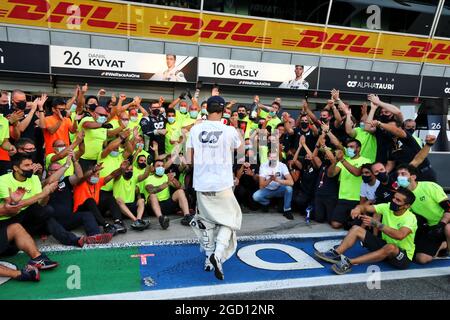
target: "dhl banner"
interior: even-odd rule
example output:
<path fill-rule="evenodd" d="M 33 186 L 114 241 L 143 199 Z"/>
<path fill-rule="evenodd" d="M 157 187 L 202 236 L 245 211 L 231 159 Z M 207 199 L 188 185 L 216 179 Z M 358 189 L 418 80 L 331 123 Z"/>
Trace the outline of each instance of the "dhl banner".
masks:
<path fill-rule="evenodd" d="M 410 62 L 423 62 L 443 64 L 450 64 L 450 40 L 432 40 L 412 36 L 387 34 L 372 32 L 314 26 L 304 24 L 234 17 L 173 9 L 169 8 L 164 9 L 145 6 L 99 1 L 75 0 L 1 0 L 0 5 L 0 22 L 6 24 L 22 25 L 64 30 L 90 32 L 163 40 L 267 49 L 350 57 L 383 59 Z"/>

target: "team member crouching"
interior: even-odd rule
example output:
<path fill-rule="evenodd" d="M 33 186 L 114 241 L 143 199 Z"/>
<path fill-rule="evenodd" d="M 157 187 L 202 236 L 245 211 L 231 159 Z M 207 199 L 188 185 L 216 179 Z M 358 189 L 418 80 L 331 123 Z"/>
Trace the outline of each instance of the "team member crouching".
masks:
<path fill-rule="evenodd" d="M 138 175 L 133 168 L 131 163 L 120 176 L 115 179 L 113 187 L 113 195 L 116 200 L 121 211 L 126 217 L 130 218 L 133 222 L 131 226 L 133 229 L 141 231 L 147 229 L 150 224 L 148 221 L 143 221 L 142 219 L 145 207 L 145 200 L 140 197 L 136 200 L 136 190 L 138 183 L 142 182 L 149 176 L 151 168 L 150 166 L 147 167 L 142 175 Z M 136 212 L 136 216 L 132 213 L 132 212 Z"/>
<path fill-rule="evenodd" d="M 414 240 L 417 227 L 417 221 L 416 217 L 409 209 L 415 200 L 414 194 L 410 191 L 401 187 L 395 194 L 391 202 L 377 205 L 358 205 L 351 213 L 352 219 L 359 218 L 363 221 L 362 226 L 358 226 L 354 225 L 337 249 L 331 249 L 326 252 L 315 252 L 316 257 L 327 262 L 334 263 L 332 270 L 338 274 L 344 274 L 350 272 L 352 266 L 364 263 L 372 263 L 385 260 L 396 268 L 402 269 L 406 269 L 413 259 L 415 250 Z M 357 241 L 362 241 L 363 245 L 371 252 L 362 256 L 354 258 L 349 258 L 343 255 L 347 250 L 354 246 Z M 370 226 L 376 228 L 383 234 L 381 239 L 364 228 Z M 372 217 L 365 215 L 369 213 L 377 214 L 382 216 L 383 224 Z"/>
<path fill-rule="evenodd" d="M 157 160 L 154 162 L 155 174 L 149 176 L 145 181 L 145 187 L 144 194 L 153 211 L 158 218 L 160 224 L 163 229 L 167 229 L 169 226 L 170 220 L 166 215 L 171 213 L 175 213 L 180 206 L 184 217 L 180 222 L 184 225 L 188 226 L 191 220 L 193 215 L 190 215 L 188 203 L 185 193 L 179 181 L 175 177 L 174 173 L 165 174 L 164 162 L 161 160 Z M 171 195 L 169 187 L 176 189 L 176 191 Z"/>
<path fill-rule="evenodd" d="M 193 126 L 187 144 L 188 162 L 193 158 L 194 173 L 193 178 L 193 186 L 197 193 L 198 212 L 191 223 L 194 231 L 199 238 L 201 247 L 205 252 L 206 256 L 205 265 L 205 272 L 214 269 L 216 278 L 223 280 L 224 276 L 222 264 L 234 254 L 237 246 L 236 231 L 241 228 L 242 216 L 241 208 L 234 195 L 232 188 L 234 184 L 233 171 L 233 151 L 242 144 L 239 135 L 234 127 L 224 125 L 221 120 L 225 104 L 224 99 L 219 96 L 213 96 L 207 100 L 208 120 Z"/>

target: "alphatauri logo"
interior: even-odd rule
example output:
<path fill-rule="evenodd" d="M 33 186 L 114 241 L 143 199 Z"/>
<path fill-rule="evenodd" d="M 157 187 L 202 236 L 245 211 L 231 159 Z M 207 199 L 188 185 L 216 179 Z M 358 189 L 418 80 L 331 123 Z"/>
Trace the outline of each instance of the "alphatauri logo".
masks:
<path fill-rule="evenodd" d="M 444 87 L 444 93 L 449 94 L 450 94 L 450 87 L 446 87 L 445 89 Z"/>
<path fill-rule="evenodd" d="M 390 77 L 370 76 L 364 76 L 352 75 L 348 74 L 347 78 L 348 80 L 346 84 L 347 88 L 373 89 L 384 90 L 388 90 L 393 91 L 395 87 L 394 83 L 395 79 Z"/>
<path fill-rule="evenodd" d="M 203 143 L 217 144 L 215 143 L 217 143 L 220 136 L 223 132 L 221 131 L 212 131 L 210 132 L 206 131 L 202 131 L 199 136 L 199 141 Z"/>

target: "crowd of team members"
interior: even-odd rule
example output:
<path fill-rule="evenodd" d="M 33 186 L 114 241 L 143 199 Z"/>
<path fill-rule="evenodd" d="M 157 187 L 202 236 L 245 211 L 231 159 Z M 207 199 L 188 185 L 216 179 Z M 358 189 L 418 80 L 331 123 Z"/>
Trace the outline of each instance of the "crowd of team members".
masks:
<path fill-rule="evenodd" d="M 197 123 L 207 120 L 207 102 L 199 103 L 200 87 L 193 95 L 187 90 L 166 107 L 162 98 L 143 108 L 140 96 L 127 103 L 125 95 L 106 97 L 104 89 L 95 96 L 86 96 L 88 85 L 76 88 L 73 96 L 68 101 L 58 98 L 48 101 L 45 94 L 32 101 L 27 101 L 25 93 L 19 90 L 1 93 L 0 102 L 0 255 L 10 255 L 22 250 L 32 258 L 22 270 L 12 270 L 0 265 L 0 274 L 20 280 L 39 280 L 39 270 L 54 268 L 58 264 L 39 252 L 30 235 L 52 234 L 62 244 L 82 247 L 86 244 L 107 243 L 114 235 L 128 231 L 123 218 L 132 219 L 131 228 L 140 231 L 149 228 L 149 221 L 143 219 L 144 214 L 156 216 L 162 229 L 168 229 L 170 220 L 166 215 L 175 214 L 182 216 L 181 224 L 188 226 L 193 216 L 196 203 L 195 191 L 192 187 L 192 165 L 186 145 L 187 139 L 199 139 L 204 143 L 214 142 L 214 137 L 189 137 L 189 131 Z M 370 107 L 362 105 L 360 120 L 353 117 L 351 108 L 340 99 L 339 91 L 333 89 L 330 99 L 317 118 L 304 100 L 299 118 L 295 119 L 287 112 L 281 112 L 281 98 L 276 98 L 270 106 L 263 105 L 255 95 L 252 110 L 231 100 L 223 111 L 223 124 L 237 128 L 242 140 L 241 148 L 234 150 L 235 194 L 240 204 L 250 210 L 267 210 L 272 203 L 288 219 L 294 219 L 293 211 L 317 222 L 327 222 L 334 228 L 343 228 L 350 231 L 340 246 L 327 252 L 316 252 L 318 258 L 335 263 L 332 269 L 339 273 L 349 272 L 353 264 L 386 260 L 400 268 L 405 268 L 412 261 L 427 263 L 439 254 L 447 253 L 450 236 L 450 205 L 446 194 L 435 181 L 436 175 L 426 157 L 436 138 L 428 135 L 424 143 L 414 135 L 415 121 L 403 119 L 400 111 L 396 106 L 383 102 L 375 95 L 369 95 Z M 353 259 L 347 258 L 344 254 L 359 239 L 372 253 Z M 86 236 L 79 237 L 70 231 L 79 227 L 84 227 Z M 216 86 L 211 95 L 220 94 Z"/>

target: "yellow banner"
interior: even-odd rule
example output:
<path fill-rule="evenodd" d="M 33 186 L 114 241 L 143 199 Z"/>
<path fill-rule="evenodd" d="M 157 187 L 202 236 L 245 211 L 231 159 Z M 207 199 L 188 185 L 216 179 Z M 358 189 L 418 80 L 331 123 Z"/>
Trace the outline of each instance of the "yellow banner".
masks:
<path fill-rule="evenodd" d="M 280 50 L 303 53 L 312 53 L 337 56 L 344 56 L 414 62 L 423 62 L 443 64 L 449 64 L 450 56 L 450 41 L 442 40 L 430 40 L 423 38 L 377 33 L 336 28 L 325 28 L 298 23 L 278 22 L 248 18 L 241 18 L 211 14 L 204 14 L 173 9 L 164 9 L 144 6 L 97 1 L 73 0 L 1 0 L 0 5 L 0 23 L 76 31 L 91 32 L 161 40 L 171 40 L 198 43 Z"/>

